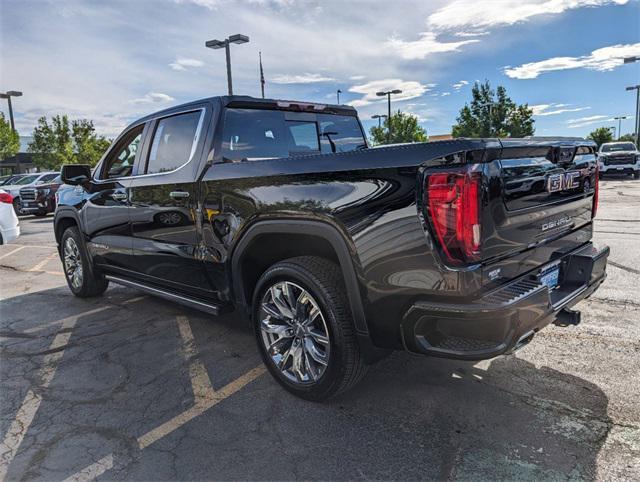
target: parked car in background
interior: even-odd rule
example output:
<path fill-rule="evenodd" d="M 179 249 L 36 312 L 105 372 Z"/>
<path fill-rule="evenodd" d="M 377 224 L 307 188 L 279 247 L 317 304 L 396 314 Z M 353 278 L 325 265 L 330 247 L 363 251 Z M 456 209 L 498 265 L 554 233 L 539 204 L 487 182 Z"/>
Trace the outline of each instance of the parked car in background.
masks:
<path fill-rule="evenodd" d="M 19 192 L 21 208 L 20 214 L 34 214 L 37 216 L 44 216 L 55 211 L 56 203 L 56 193 L 61 184 L 60 176 L 58 175 L 50 182 L 42 184 L 38 184 L 22 188 Z"/>
<path fill-rule="evenodd" d="M 598 152 L 598 163 L 600 176 L 613 173 L 618 174 L 628 174 L 633 175 L 635 179 L 640 179 L 640 153 L 634 143 L 630 142 L 612 142 L 602 144 Z"/>
<path fill-rule="evenodd" d="M 0 245 L 8 243 L 17 238 L 20 234 L 19 221 L 13 207 L 13 196 L 4 190 L 0 189 Z"/>
<path fill-rule="evenodd" d="M 11 185 L 18 181 L 20 179 L 26 176 L 28 174 L 12 174 L 14 175 L 3 176 L 0 180 L 0 185 Z"/>
<path fill-rule="evenodd" d="M 44 173 L 38 173 L 26 175 L 18 180 L 13 184 L 9 185 L 5 185 L 1 188 L 12 195 L 14 208 L 17 214 L 21 214 L 21 208 L 20 189 L 27 187 L 32 187 L 50 183 L 60 174 L 56 172 L 46 172 Z"/>

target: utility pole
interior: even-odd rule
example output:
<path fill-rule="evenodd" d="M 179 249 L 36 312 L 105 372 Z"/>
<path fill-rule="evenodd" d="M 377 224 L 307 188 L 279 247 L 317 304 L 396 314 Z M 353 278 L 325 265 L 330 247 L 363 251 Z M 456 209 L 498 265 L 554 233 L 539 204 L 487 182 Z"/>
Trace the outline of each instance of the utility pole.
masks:
<path fill-rule="evenodd" d="M 339 88 L 336 92 L 337 98 L 337 104 L 340 105 L 340 95 L 342 92 Z"/>
<path fill-rule="evenodd" d="M 617 116 L 613 118 L 615 119 L 613 120 L 618 120 L 618 129 L 617 131 L 618 135 L 617 139 L 620 140 L 621 134 L 621 120 L 627 119 L 627 116 Z"/>
<path fill-rule="evenodd" d="M 22 96 L 22 92 L 18 91 L 8 91 L 5 93 L 0 93 L 0 98 L 7 99 L 8 105 L 9 115 L 10 121 L 10 125 L 13 132 L 16 133 L 12 105 L 11 97 L 18 97 Z M 19 157 L 20 156 L 16 155 L 16 170 L 19 175 L 20 173 L 20 162 Z"/>
<path fill-rule="evenodd" d="M 387 143 L 390 144 L 391 134 L 391 94 L 399 94 L 403 92 L 398 89 L 393 89 L 395 90 L 377 92 L 376 95 L 380 97 L 387 96 L 388 104 L 388 115 L 387 119 L 388 123 L 387 136 Z"/>
<path fill-rule="evenodd" d="M 232 80 L 231 70 L 230 47 L 230 43 L 240 44 L 249 42 L 249 37 L 241 34 L 235 34 L 223 40 L 211 40 L 205 42 L 205 46 L 209 48 L 216 49 L 224 48 L 226 56 L 227 77 L 228 85 L 228 95 L 233 95 Z"/>
<path fill-rule="evenodd" d="M 636 147 L 640 146 L 640 84 L 637 85 L 626 87 L 626 91 L 631 91 L 636 90 L 636 104 L 635 125 L 635 139 Z"/>

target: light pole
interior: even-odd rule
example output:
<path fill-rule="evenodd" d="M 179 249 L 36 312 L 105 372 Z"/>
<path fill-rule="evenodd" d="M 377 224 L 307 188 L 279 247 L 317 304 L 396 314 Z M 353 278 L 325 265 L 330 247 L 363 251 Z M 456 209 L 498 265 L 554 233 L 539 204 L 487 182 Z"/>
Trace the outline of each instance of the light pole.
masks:
<path fill-rule="evenodd" d="M 249 42 L 249 37 L 241 34 L 235 34 L 223 40 L 211 40 L 205 42 L 205 46 L 209 48 L 216 49 L 225 48 L 226 58 L 228 89 L 228 94 L 233 95 L 231 70 L 230 49 L 230 43 L 240 44 Z"/>
<path fill-rule="evenodd" d="M 0 93 L 0 98 L 7 99 L 9 112 L 10 122 L 11 128 L 14 133 L 16 133 L 12 106 L 11 97 L 18 97 L 22 96 L 22 92 L 18 91 L 8 91 L 5 93 Z M 16 156 L 16 170 L 19 175 L 20 173 L 20 160 L 19 156 Z"/>
<path fill-rule="evenodd" d="M 631 91 L 636 90 L 636 105 L 635 126 L 635 133 L 636 147 L 640 146 L 640 84 L 637 85 L 626 87 L 626 91 Z"/>
<path fill-rule="evenodd" d="M 398 89 L 388 91 L 381 91 L 376 93 L 376 96 L 382 97 L 386 95 L 388 100 L 388 115 L 387 119 L 388 123 L 387 136 L 387 143 L 390 143 L 391 135 L 391 94 L 399 94 L 403 92 Z"/>
<path fill-rule="evenodd" d="M 8 91 L 5 93 L 0 93 L 0 98 L 7 99 L 8 103 L 9 114 L 12 131 L 16 132 L 14 121 L 11 97 L 18 97 L 22 96 L 22 92 L 18 91 Z"/>
<path fill-rule="evenodd" d="M 492 102 L 488 102 L 480 104 L 479 103 L 479 107 L 488 107 L 489 113 L 489 136 L 493 136 L 492 116 L 492 111 L 493 105 L 496 103 Z"/>
<path fill-rule="evenodd" d="M 640 143 L 640 85 L 636 85 L 634 86 L 626 87 L 626 90 L 629 91 L 636 90 L 637 93 L 636 98 L 636 105 L 635 128 L 635 132 L 636 148 Z M 624 64 L 634 63 L 635 62 L 640 61 L 640 56 L 632 56 L 624 58 Z"/>
<path fill-rule="evenodd" d="M 626 117 L 628 116 L 617 116 L 613 119 L 618 121 L 618 131 L 617 129 L 618 136 L 618 140 L 620 140 L 621 134 L 621 121 L 628 118 Z"/>
<path fill-rule="evenodd" d="M 384 118 L 388 118 L 388 116 L 386 115 L 377 115 L 377 114 L 370 117 L 373 119 L 378 119 L 378 126 L 380 129 L 381 125 L 381 120 Z"/>
<path fill-rule="evenodd" d="M 340 105 L 340 95 L 342 92 L 339 88 L 336 92 L 337 98 L 337 104 Z"/>

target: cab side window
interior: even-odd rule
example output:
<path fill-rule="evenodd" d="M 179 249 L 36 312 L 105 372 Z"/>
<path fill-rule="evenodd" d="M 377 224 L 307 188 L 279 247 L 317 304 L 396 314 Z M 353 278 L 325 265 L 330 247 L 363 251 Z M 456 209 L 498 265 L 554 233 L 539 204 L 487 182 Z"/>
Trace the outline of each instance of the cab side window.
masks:
<path fill-rule="evenodd" d="M 131 176 L 137 152 L 141 147 L 141 142 L 144 125 L 141 125 L 134 128 L 124 136 L 106 160 L 103 169 L 101 179 L 110 179 Z"/>

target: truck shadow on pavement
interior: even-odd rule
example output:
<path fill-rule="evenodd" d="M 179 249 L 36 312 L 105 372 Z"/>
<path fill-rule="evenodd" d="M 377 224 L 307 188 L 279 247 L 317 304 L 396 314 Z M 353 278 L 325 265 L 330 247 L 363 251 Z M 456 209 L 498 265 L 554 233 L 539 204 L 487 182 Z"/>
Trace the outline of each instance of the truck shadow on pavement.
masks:
<path fill-rule="evenodd" d="M 581 378 L 512 355 L 479 364 L 419 357 L 397 352 L 370 368 L 367 377 L 352 390 L 324 404 L 309 403 L 290 396 L 267 373 L 143 451 L 134 439 L 182 412 L 194 402 L 189 375 L 189 363 L 198 358 L 217 389 L 261 363 L 251 330 L 244 318 L 231 314 L 216 319 L 165 301 L 146 297 L 131 303 L 141 294 L 124 288 L 111 288 L 102 299 L 78 300 L 61 287 L 2 300 L 2 345 L 0 371 L 2 382 L 1 437 L 5 435 L 29 389 L 41 394 L 43 400 L 9 468 L 8 479 L 63 479 L 113 453 L 113 467 L 104 475 L 108 479 L 162 480 L 209 479 L 457 479 L 484 480 L 595 479 L 596 461 L 611 425 L 607 412 L 608 399 L 599 387 Z M 50 386 L 39 389 L 36 375 L 59 328 L 55 321 L 80 313 Z M 185 351 L 175 319 L 180 315 L 188 318 L 196 350 Z M 110 306 L 101 312 L 90 312 L 103 306 Z"/>

